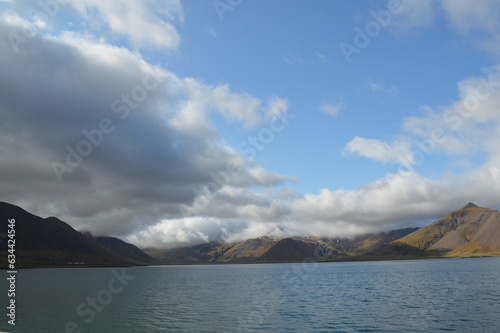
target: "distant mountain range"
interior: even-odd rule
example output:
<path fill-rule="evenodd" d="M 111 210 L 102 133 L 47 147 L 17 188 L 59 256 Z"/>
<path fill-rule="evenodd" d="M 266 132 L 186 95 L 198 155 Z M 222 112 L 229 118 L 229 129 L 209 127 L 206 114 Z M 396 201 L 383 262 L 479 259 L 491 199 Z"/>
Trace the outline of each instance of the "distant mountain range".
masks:
<path fill-rule="evenodd" d="M 303 238 L 299 237 L 280 239 L 264 237 L 233 243 L 215 242 L 184 248 L 166 250 L 148 251 L 149 254 L 163 263 L 177 263 L 181 264 L 202 263 L 288 262 L 299 262 L 305 260 L 325 261 L 336 260 L 363 260 L 447 257 L 500 256 L 500 212 L 490 209 L 482 208 L 470 203 L 461 209 L 451 213 L 447 216 L 423 228 L 409 228 L 392 231 L 388 233 L 368 234 L 351 239 L 341 238 Z"/>
<path fill-rule="evenodd" d="M 42 218 L 29 213 L 21 208 L 7 203 L 0 202 L 0 267 L 7 267 L 7 227 L 9 219 L 15 219 L 15 243 L 16 267 L 28 266 L 81 265 L 99 266 L 122 265 L 142 265 L 158 263 L 155 259 L 146 254 L 134 245 L 126 243 L 116 238 L 106 237 L 92 238 L 91 236 L 80 233 L 64 222 L 54 217 Z"/>
<path fill-rule="evenodd" d="M 325 239 L 313 237 L 298 237 L 278 239 L 266 236 L 233 243 L 215 242 L 188 247 L 165 250 L 152 250 L 146 252 L 156 258 L 163 263 L 177 263 L 181 264 L 202 263 L 240 263 L 263 262 L 294 262 L 306 260 L 321 260 L 346 258 L 363 255 L 374 251 L 385 244 L 410 234 L 419 228 L 408 228 L 394 231 L 389 233 L 369 234 L 352 239 L 338 238 L 331 238 Z"/>
<path fill-rule="evenodd" d="M 7 267 L 7 225 L 9 219 L 16 219 L 16 251 L 17 267 L 26 266 L 82 265 L 93 266 L 171 264 L 240 263 L 260 263 L 283 262 L 364 260 L 447 257 L 500 256 L 500 211 L 479 207 L 471 203 L 439 220 L 423 228 L 406 228 L 385 233 L 367 234 L 350 239 L 342 238 L 291 237 L 282 239 L 265 236 L 238 242 L 213 242 L 194 246 L 164 250 L 153 250 L 143 251 L 134 245 L 112 237 L 94 237 L 80 233 L 64 222 L 54 217 L 42 218 L 31 214 L 19 207 L 6 203 L 0 202 L 0 267 Z"/>

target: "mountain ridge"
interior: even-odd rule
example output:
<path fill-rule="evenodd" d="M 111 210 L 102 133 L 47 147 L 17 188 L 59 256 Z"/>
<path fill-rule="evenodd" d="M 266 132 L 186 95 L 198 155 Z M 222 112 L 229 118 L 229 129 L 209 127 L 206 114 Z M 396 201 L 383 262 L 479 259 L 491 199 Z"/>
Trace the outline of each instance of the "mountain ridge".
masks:
<path fill-rule="evenodd" d="M 118 266 L 142 265 L 156 263 L 156 259 L 150 257 L 134 246 L 119 240 L 114 242 L 114 248 L 102 241 L 97 241 L 73 229 L 69 224 L 54 217 L 42 218 L 32 214 L 17 206 L 0 201 L 0 237 L 0 245 L 6 244 L 0 247 L 0 267 L 7 267 L 7 243 L 6 239 L 8 220 L 15 219 L 15 245 L 16 267 L 44 265 L 46 266 L 83 264 L 93 266 Z"/>
<path fill-rule="evenodd" d="M 432 253 L 447 257 L 462 256 L 471 256 L 500 255 L 500 212 L 496 210 L 480 207 L 472 203 L 469 203 L 461 209 L 451 212 L 446 216 L 422 228 L 415 232 L 390 243 L 378 251 L 380 252 L 394 252 L 398 250 L 403 250 L 404 254 L 411 255 L 419 254 L 423 255 Z"/>
<path fill-rule="evenodd" d="M 500 212 L 487 208 L 482 208 L 470 202 L 462 208 L 452 212 L 443 218 L 421 228 L 409 228 L 394 230 L 387 233 L 370 234 L 358 236 L 351 239 L 339 239 L 307 237 L 292 237 L 274 240 L 266 236 L 234 243 L 208 243 L 195 246 L 165 250 L 151 250 L 146 252 L 163 263 L 191 264 L 196 263 L 292 262 L 298 262 L 311 259 L 318 261 L 395 259 L 451 257 L 500 256 Z M 255 244 L 260 241 L 260 248 L 253 248 L 252 255 L 246 255 L 238 250 Z M 230 255 L 238 252 L 240 255 Z"/>
<path fill-rule="evenodd" d="M 172 264 L 207 264 L 294 262 L 311 261 L 370 260 L 449 257 L 500 256 L 500 211 L 480 207 L 470 202 L 465 206 L 422 228 L 407 228 L 371 234 L 359 235 L 353 238 L 292 237 L 280 238 L 265 236 L 232 243 L 222 241 L 164 250 L 142 250 L 136 246 L 125 242 L 117 238 L 104 236 L 96 237 L 76 231 L 68 224 L 55 217 L 41 218 L 11 204 L 0 202 L 0 244 L 4 245 L 7 234 L 7 220 L 16 218 L 16 250 L 17 262 L 26 266 L 63 265 L 78 263 L 93 266 Z M 6 245 L 0 247 L 1 265 L 6 268 Z"/>
<path fill-rule="evenodd" d="M 181 247 L 165 250 L 146 250 L 145 252 L 164 264 L 186 264 L 209 263 L 259 263 L 282 262 L 299 262 L 305 260 L 332 260 L 364 255 L 376 249 L 382 245 L 409 234 L 420 228 L 404 228 L 385 233 L 369 234 L 361 235 L 352 239 L 344 238 L 293 237 L 275 238 L 264 236 L 233 243 L 221 242 L 212 242 L 186 247 Z"/>

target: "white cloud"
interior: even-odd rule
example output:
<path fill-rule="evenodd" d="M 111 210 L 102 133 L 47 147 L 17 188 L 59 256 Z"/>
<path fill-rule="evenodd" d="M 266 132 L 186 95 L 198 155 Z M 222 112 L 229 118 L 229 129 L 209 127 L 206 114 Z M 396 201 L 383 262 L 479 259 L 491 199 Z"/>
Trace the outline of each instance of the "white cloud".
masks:
<path fill-rule="evenodd" d="M 424 116 L 416 116 L 405 119 L 403 126 L 403 130 L 412 136 L 413 142 L 425 141 L 427 145 L 432 145 L 436 151 L 443 151 L 450 154 L 462 154 L 484 151 L 490 153 L 495 150 L 496 140 L 495 141 L 497 127 L 500 123 L 500 66 L 484 69 L 484 74 L 480 76 L 472 76 L 464 79 L 457 83 L 459 99 L 450 105 L 443 107 L 436 111 L 428 107 L 423 107 L 426 112 Z"/>
<path fill-rule="evenodd" d="M 400 12 L 392 17 L 393 21 L 389 27 L 393 32 L 398 35 L 408 33 L 417 28 L 429 26 L 433 23 L 436 17 L 435 5 L 437 1 L 433 0 L 400 0 Z"/>
<path fill-rule="evenodd" d="M 344 102 L 343 101 L 333 104 L 324 104 L 319 107 L 320 111 L 321 111 L 327 115 L 328 115 L 335 118 L 336 117 L 338 116 L 341 111 L 341 110 L 345 109 L 346 106 Z"/>
<path fill-rule="evenodd" d="M 241 122 L 244 126 L 249 128 L 258 126 L 282 114 L 287 112 L 288 104 L 286 100 L 276 97 L 271 97 L 265 104 L 257 98 L 245 93 L 237 93 L 232 91 L 228 85 L 210 86 L 190 77 L 183 80 L 192 103 L 196 103 L 196 105 L 191 104 L 185 111 L 189 113 L 184 119 L 189 122 L 193 121 L 190 117 L 202 117 L 210 111 L 216 112 L 229 119 Z M 197 110 L 198 115 L 194 114 L 193 108 Z M 181 116 L 184 111 L 185 110 L 181 110 Z"/>
<path fill-rule="evenodd" d="M 277 97 L 274 97 L 270 98 L 265 108 L 265 111 L 264 120 L 268 121 L 280 116 L 286 113 L 288 109 L 288 101 L 284 99 Z"/>
<path fill-rule="evenodd" d="M 354 154 L 381 162 L 386 163 L 396 163 L 406 165 L 411 164 L 412 160 L 411 143 L 404 139 L 398 139 L 389 144 L 377 139 L 369 139 L 356 136 L 346 145 L 344 153 L 349 154 Z"/>
<path fill-rule="evenodd" d="M 130 0 L 126 1 L 114 0 L 103 1 L 97 0 L 72 0 L 67 3 L 73 7 L 89 22 L 94 22 L 94 26 L 99 26 L 105 24 L 112 32 L 128 38 L 136 47 L 153 46 L 165 49 L 177 49 L 181 39 L 175 25 L 183 22 L 184 16 L 182 6 L 180 0 L 166 0 L 162 1 L 154 0 Z M 96 23 L 96 21 L 101 21 L 101 23 Z"/>
<path fill-rule="evenodd" d="M 126 38 L 134 48 L 153 47 L 165 50 L 176 50 L 180 44 L 181 38 L 176 26 L 183 24 L 184 16 L 181 0 L 110 0 L 106 1 L 94 0 L 50 1 L 17 0 L 8 4 L 10 10 L 15 11 L 17 15 L 41 28 L 59 21 L 63 24 L 69 24 L 61 19 L 71 20 L 70 27 L 76 31 L 84 31 L 89 35 L 94 34 L 96 39 L 103 38 L 109 41 L 116 41 L 120 38 Z"/>
<path fill-rule="evenodd" d="M 495 0 L 486 0 L 473 2 L 465 0 L 441 0 L 442 6 L 454 27 L 463 32 L 467 32 L 473 30 L 485 30 L 491 32 L 495 32 L 499 25 L 498 16 L 500 14 L 498 10 L 500 4 Z"/>
<path fill-rule="evenodd" d="M 473 43 L 480 46 L 484 50 L 491 54 L 500 55 L 500 3 L 495 0 L 474 1 L 464 0 L 402 0 L 401 5 L 402 11 L 393 17 L 393 21 L 389 28 L 397 35 L 412 33 L 415 29 L 432 26 L 437 16 L 442 14 L 447 20 L 451 28 L 459 33 Z"/>
<path fill-rule="evenodd" d="M 475 1 L 475 2 L 463 0 L 441 0 L 442 6 L 452 26 L 463 36 L 473 43 L 478 45 L 490 54 L 500 55 L 500 2 L 493 0 Z"/>
<path fill-rule="evenodd" d="M 499 164 L 495 163 L 496 167 L 487 165 L 465 175 L 450 175 L 437 180 L 432 180 L 412 172 L 392 174 L 354 190 L 335 190 L 323 189 L 317 194 L 308 194 L 289 202 L 258 195 L 251 191 L 239 189 L 228 189 L 218 198 L 221 202 L 216 202 L 203 211 L 204 218 L 193 218 L 198 224 L 181 222 L 177 228 L 178 220 L 165 221 L 152 228 L 146 229 L 130 239 L 138 245 L 163 247 L 166 240 L 176 245 L 189 239 L 193 243 L 201 243 L 221 239 L 228 241 L 237 241 L 267 235 L 281 237 L 304 236 L 333 237 L 350 237 L 366 233 L 373 233 L 401 228 L 426 225 L 463 206 L 470 200 L 483 207 L 500 208 L 496 199 L 500 194 L 500 183 L 493 180 L 500 178 Z"/>
<path fill-rule="evenodd" d="M 488 179 L 491 183 L 491 176 L 478 171 L 469 174 L 446 177 L 440 180 L 431 180 L 414 173 L 393 174 L 353 191 L 333 191 L 325 189 L 317 195 L 307 195 L 295 203 L 292 210 L 295 217 L 301 220 L 331 222 L 334 226 L 339 220 L 365 228 L 378 227 L 393 228 L 398 225 L 403 226 L 421 219 L 428 219 L 436 217 L 441 217 L 453 209 L 457 209 L 472 199 L 481 205 L 497 208 L 498 204 L 493 198 L 500 193 L 500 184 L 488 184 Z"/>
<path fill-rule="evenodd" d="M 128 237 L 127 240 L 135 244 L 140 244 L 144 247 L 160 248 L 164 248 L 167 243 L 169 247 L 187 246 L 187 245 L 204 243 L 212 241 L 226 239 L 233 235 L 233 233 L 245 229 L 246 224 L 242 222 L 232 221 L 224 221 L 215 218 L 193 217 L 187 218 L 164 220 L 153 226 L 148 227 L 133 235 Z"/>
<path fill-rule="evenodd" d="M 447 106 L 441 107 L 436 111 L 428 106 L 422 106 L 421 110 L 425 112 L 425 116 L 412 116 L 404 119 L 401 134 L 392 142 L 386 142 L 376 139 L 362 138 L 357 136 L 346 145 L 345 153 L 353 153 L 385 163 L 399 163 L 406 166 L 420 163 L 434 154 L 442 152 L 448 154 L 461 155 L 480 152 L 492 153 L 496 144 L 495 133 L 500 122 L 500 66 L 484 69 L 484 74 L 480 76 L 472 76 L 464 79 L 457 83 L 459 99 Z"/>
<path fill-rule="evenodd" d="M 397 96 L 399 92 L 399 90 L 396 86 L 392 85 L 391 86 L 387 86 L 381 83 L 377 82 L 370 78 L 367 81 L 367 85 L 369 89 L 373 92 L 382 93 L 388 94 L 392 96 Z"/>

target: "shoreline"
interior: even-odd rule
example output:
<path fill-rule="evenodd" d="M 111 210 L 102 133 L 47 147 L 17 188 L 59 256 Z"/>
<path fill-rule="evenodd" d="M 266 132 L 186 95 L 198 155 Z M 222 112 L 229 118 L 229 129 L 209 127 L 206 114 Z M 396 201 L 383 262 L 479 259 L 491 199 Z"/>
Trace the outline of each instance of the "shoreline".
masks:
<path fill-rule="evenodd" d="M 49 268 L 58 269 L 73 268 L 71 269 L 86 268 L 125 268 L 148 267 L 175 266 L 189 266 L 212 265 L 247 265 L 270 264 L 311 264 L 355 262 L 396 261 L 420 260 L 441 259 L 460 259 L 493 258 L 500 257 L 500 255 L 479 255 L 477 256 L 466 256 L 462 257 L 458 256 L 439 256 L 417 257 L 396 258 L 392 257 L 378 258 L 369 258 L 355 257 L 347 259 L 340 259 L 316 261 L 284 261 L 262 262 L 213 262 L 171 263 L 143 264 L 145 265 L 135 264 L 136 265 L 123 264 L 54 264 L 46 264 L 42 263 L 38 264 L 29 264 L 16 267 L 16 270 L 35 269 L 44 269 Z M 9 267 L 0 267 L 0 270 L 9 271 Z"/>

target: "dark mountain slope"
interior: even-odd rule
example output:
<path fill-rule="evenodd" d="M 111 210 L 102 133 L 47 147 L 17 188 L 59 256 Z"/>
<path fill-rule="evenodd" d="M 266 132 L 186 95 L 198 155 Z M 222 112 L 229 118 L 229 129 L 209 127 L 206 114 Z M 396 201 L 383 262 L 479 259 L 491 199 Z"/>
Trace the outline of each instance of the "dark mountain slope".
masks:
<path fill-rule="evenodd" d="M 16 206 L 0 201 L 0 252 L 2 252 L 0 263 L 2 267 L 6 267 L 6 261 L 7 239 L 6 239 L 8 220 L 15 219 L 16 267 L 42 264 L 65 264 L 78 262 L 90 265 L 127 265 L 146 264 L 144 260 L 136 256 L 129 257 L 124 251 L 111 250 L 102 246 L 92 239 L 75 230 L 66 223 L 54 217 L 50 217 L 45 219 L 34 215 Z"/>
<path fill-rule="evenodd" d="M 305 242 L 301 240 L 289 238 L 286 238 L 281 240 L 273 246 L 260 257 L 258 261 L 268 262 L 280 262 L 297 261 L 301 261 L 307 258 L 313 258 L 316 244 L 309 242 Z"/>
<path fill-rule="evenodd" d="M 147 254 L 134 245 L 129 243 L 127 243 L 118 238 L 112 237 L 100 236 L 102 237 L 93 238 L 95 242 L 105 248 L 114 253 L 122 255 L 122 256 L 142 262 L 156 264 L 157 260 Z"/>

